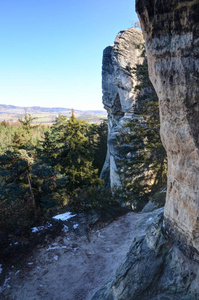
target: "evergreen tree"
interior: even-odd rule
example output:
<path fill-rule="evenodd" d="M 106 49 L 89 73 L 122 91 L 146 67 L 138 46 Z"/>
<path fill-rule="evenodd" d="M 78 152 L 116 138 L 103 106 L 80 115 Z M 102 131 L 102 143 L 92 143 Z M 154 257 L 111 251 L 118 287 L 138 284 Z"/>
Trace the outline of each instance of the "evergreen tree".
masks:
<path fill-rule="evenodd" d="M 57 124 L 53 130 L 54 136 L 56 136 L 56 148 L 54 148 L 55 154 L 55 166 L 61 173 L 65 174 L 68 178 L 68 187 L 69 191 L 74 191 L 76 188 L 85 186 L 86 185 L 97 185 L 101 183 L 101 180 L 97 177 L 98 170 L 93 167 L 92 163 L 93 161 L 92 150 L 90 146 L 88 135 L 88 130 L 89 124 L 83 121 L 75 119 L 74 112 L 73 110 L 70 119 L 63 123 L 63 117 L 62 122 L 58 127 Z M 56 130 L 59 129 L 59 132 Z"/>
<path fill-rule="evenodd" d="M 38 119 L 34 117 L 33 118 L 31 114 L 27 114 L 26 110 L 25 113 L 24 118 L 19 118 L 18 120 L 21 124 L 23 129 L 28 133 L 30 134 L 33 128 L 35 128 L 39 126 L 37 125 L 33 126 L 32 123 L 35 119 Z"/>
<path fill-rule="evenodd" d="M 105 161 L 107 150 L 107 146 L 108 126 L 108 121 L 104 119 L 102 120 L 101 120 L 100 124 L 93 124 L 90 126 L 88 134 L 90 145 L 93 151 L 93 166 L 98 169 L 98 173 L 100 176 L 101 171 Z"/>
<path fill-rule="evenodd" d="M 43 139 L 42 144 L 42 149 L 40 157 L 43 161 L 50 164 L 57 170 L 62 174 L 66 176 L 68 181 L 67 188 L 69 193 L 73 192 L 77 188 L 81 188 L 81 187 L 94 184 L 97 185 L 102 183 L 98 176 L 98 171 L 93 165 L 94 151 L 89 139 L 91 126 L 84 121 L 76 119 L 72 109 L 72 115 L 68 120 L 64 115 L 59 115 L 56 120 L 52 127 L 51 132 L 46 132 Z"/>

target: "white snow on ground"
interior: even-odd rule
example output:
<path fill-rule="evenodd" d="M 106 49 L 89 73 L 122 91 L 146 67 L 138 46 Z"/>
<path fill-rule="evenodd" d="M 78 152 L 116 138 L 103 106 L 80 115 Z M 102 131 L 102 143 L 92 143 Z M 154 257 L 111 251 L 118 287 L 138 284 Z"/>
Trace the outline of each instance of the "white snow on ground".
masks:
<path fill-rule="evenodd" d="M 19 273 L 20 273 L 21 270 L 19 270 L 15 272 L 15 276 L 16 275 Z"/>
<path fill-rule="evenodd" d="M 73 227 L 73 229 L 75 229 L 80 225 L 78 224 L 74 224 Z"/>
<path fill-rule="evenodd" d="M 44 226 L 33 227 L 32 229 L 32 233 L 36 233 L 43 230 L 48 228 L 52 226 L 52 224 L 48 222 L 46 222 L 48 223 Z"/>
<path fill-rule="evenodd" d="M 40 231 L 44 229 L 44 226 L 40 226 L 36 227 L 33 227 L 32 229 L 32 233 L 35 233 Z"/>
<path fill-rule="evenodd" d="M 67 226 L 64 224 L 62 231 L 66 233 L 66 231 L 67 233 L 69 229 L 68 226 Z"/>
<path fill-rule="evenodd" d="M 77 215 L 75 213 L 73 216 L 71 212 L 65 212 L 67 213 L 60 214 L 53 217 L 54 219 L 59 220 L 65 221 Z"/>
<path fill-rule="evenodd" d="M 52 247 L 49 246 L 46 250 L 47 251 L 58 249 L 65 249 L 68 247 L 64 246 L 60 246 L 62 247 L 58 246 Z"/>

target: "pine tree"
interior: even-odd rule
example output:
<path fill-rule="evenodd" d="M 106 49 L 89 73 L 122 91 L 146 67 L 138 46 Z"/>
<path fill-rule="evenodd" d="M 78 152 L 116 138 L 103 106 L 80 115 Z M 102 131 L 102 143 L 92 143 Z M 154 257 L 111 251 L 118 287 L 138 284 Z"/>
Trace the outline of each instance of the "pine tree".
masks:
<path fill-rule="evenodd" d="M 93 167 L 93 156 L 92 149 L 89 142 L 88 133 L 90 125 L 84 121 L 76 119 L 73 110 L 71 116 L 68 121 L 65 116 L 59 115 L 52 129 L 52 137 L 54 145 L 53 150 L 53 161 L 52 159 L 53 166 L 68 178 L 68 185 L 67 187 L 70 192 L 74 191 L 77 188 L 82 187 L 88 185 L 96 185 L 101 184 L 101 180 L 98 177 L 98 170 Z"/>
<path fill-rule="evenodd" d="M 91 147 L 93 151 L 93 166 L 98 169 L 98 174 L 100 175 L 106 157 L 107 149 L 107 145 L 108 125 L 108 121 L 104 119 L 105 120 L 101 120 L 100 124 L 91 124 L 88 132 L 89 142 Z"/>

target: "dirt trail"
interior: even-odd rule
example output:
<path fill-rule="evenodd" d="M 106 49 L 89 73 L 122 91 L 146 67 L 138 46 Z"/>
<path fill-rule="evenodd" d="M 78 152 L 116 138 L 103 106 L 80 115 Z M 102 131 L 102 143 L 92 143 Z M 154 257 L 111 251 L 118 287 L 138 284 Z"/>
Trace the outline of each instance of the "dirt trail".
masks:
<path fill-rule="evenodd" d="M 100 230 L 93 230 L 90 234 L 89 238 L 85 235 L 78 235 L 78 227 L 72 231 L 66 231 L 63 236 L 59 236 L 50 244 L 34 251 L 25 265 L 19 270 L 13 270 L 4 285 L 4 290 L 0 298 L 8 300 L 46 300 L 89 300 L 95 291 L 101 287 L 114 272 L 124 259 L 133 239 L 137 235 L 144 234 L 147 226 L 153 222 L 154 213 L 142 213 L 138 214 L 133 212 L 121 217 Z"/>

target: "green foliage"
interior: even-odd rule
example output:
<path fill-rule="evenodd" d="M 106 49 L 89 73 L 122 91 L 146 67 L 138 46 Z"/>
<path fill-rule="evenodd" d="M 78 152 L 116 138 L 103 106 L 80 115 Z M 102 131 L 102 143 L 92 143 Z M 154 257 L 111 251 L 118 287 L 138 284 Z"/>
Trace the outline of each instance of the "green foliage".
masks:
<path fill-rule="evenodd" d="M 68 197 L 67 187 L 68 181 L 67 177 L 63 174 L 61 174 L 51 166 L 42 162 L 42 161 L 38 160 L 32 167 L 30 172 L 32 187 L 34 191 L 34 195 L 37 200 L 37 204 L 42 208 L 48 210 L 49 208 L 62 206 L 64 203 L 66 204 Z"/>
<path fill-rule="evenodd" d="M 107 145 L 108 125 L 108 121 L 104 119 L 102 119 L 101 123 L 99 124 L 100 125 L 94 124 L 91 125 L 88 133 L 89 141 L 91 148 L 93 152 L 93 165 L 97 170 L 98 168 L 98 174 L 100 175 L 106 156 L 107 150 Z"/>
<path fill-rule="evenodd" d="M 134 88 L 137 92 L 137 106 L 135 110 L 137 116 L 131 121 L 125 124 L 121 134 L 118 139 L 118 146 L 120 147 L 120 151 L 125 157 L 121 164 L 121 175 L 123 179 L 123 187 L 126 194 L 136 206 L 141 208 L 157 190 L 164 186 L 166 181 L 167 163 L 166 154 L 165 150 L 161 142 L 159 133 L 160 129 L 158 98 L 148 76 L 148 66 L 146 60 L 143 65 L 137 65 L 134 71 L 140 83 Z"/>
<path fill-rule="evenodd" d="M 9 127 L 9 123 L 8 122 L 4 120 L 4 122 L 3 120 L 0 124 L 1 127 L 5 127 L 5 128 Z"/>
<path fill-rule="evenodd" d="M 25 113 L 24 118 L 19 119 L 20 126 L 11 126 L 5 122 L 0 123 L 0 139 L 4 140 L 5 136 L 9 137 L 4 149 L 1 147 L 0 160 L 0 203 L 6 203 L 12 206 L 14 203 L 31 202 L 35 209 L 40 207 L 44 212 L 54 207 L 60 207 L 67 204 L 70 195 L 75 189 L 90 186 L 102 186 L 102 182 L 98 176 L 97 163 L 93 164 L 94 159 L 98 156 L 98 148 L 102 143 L 102 135 L 105 135 L 104 123 L 97 125 L 91 125 L 81 120 L 77 120 L 73 111 L 70 120 L 60 114 L 56 119 L 54 125 L 50 128 L 42 126 L 32 126 L 33 117 Z M 98 161 L 98 166 L 104 163 Z M 102 151 L 105 156 L 106 148 Z"/>
<path fill-rule="evenodd" d="M 104 194 L 97 189 L 103 183 L 98 176 L 98 168 L 102 167 L 104 158 L 106 154 L 106 142 L 107 126 L 104 122 L 99 125 L 95 124 L 91 125 L 81 120 L 77 120 L 72 111 L 72 116 L 68 120 L 65 116 L 59 115 L 52 127 L 36 126 L 31 125 L 34 119 L 31 115 L 25 114 L 24 118 L 19 119 L 19 124 L 14 126 L 4 122 L 0 123 L 0 237 L 1 255 L 8 257 L 13 254 L 11 252 L 8 256 L 10 242 L 16 241 L 20 240 L 20 244 L 28 236 L 28 242 L 31 235 L 31 227 L 43 224 L 45 220 L 65 207 L 67 210 L 86 211 L 92 209 L 100 211 L 102 216 L 111 216 L 115 210 L 117 215 L 121 207 L 117 202 L 115 208 L 113 202 L 109 196 L 106 200 Z M 103 211 L 103 205 L 107 208 Z M 108 213 L 109 208 L 112 213 Z"/>
<path fill-rule="evenodd" d="M 30 202 L 27 202 L 23 200 L 17 200 L 19 201 L 5 202 L 0 202 L 0 233 L 4 232 L 4 234 L 6 234 L 10 236 L 20 235 L 25 231 L 29 229 L 39 218 L 41 214 L 40 210 L 35 210 L 35 209 Z"/>
<path fill-rule="evenodd" d="M 23 128 L 25 132 L 30 134 L 32 131 L 32 129 L 38 127 L 38 125 L 32 126 L 32 122 L 37 118 L 32 117 L 32 115 L 31 114 L 27 114 L 26 110 L 25 113 L 24 118 L 19 118 L 18 121 L 22 124 L 22 128 Z"/>
<path fill-rule="evenodd" d="M 84 121 L 79 120 L 75 118 L 74 113 L 73 113 L 69 120 L 64 116 L 59 115 L 55 123 L 52 127 L 52 133 L 46 133 L 42 146 L 43 148 L 43 154 L 50 160 L 53 167 L 68 178 L 67 188 L 70 193 L 77 188 L 85 186 L 94 185 L 98 185 L 102 184 L 102 183 L 98 176 L 98 171 L 93 165 L 93 150 L 90 144 L 89 138 L 89 134 L 91 126 Z"/>
<path fill-rule="evenodd" d="M 99 189 L 96 187 L 90 187 L 86 189 L 79 189 L 75 190 L 71 196 L 67 207 L 72 211 L 76 213 L 83 212 L 88 212 L 93 211 L 99 216 L 100 220 L 104 221 L 113 219 L 125 213 L 130 210 L 125 206 L 121 204 L 123 203 L 117 193 L 113 193 L 112 191 L 108 191 L 105 189 Z"/>

